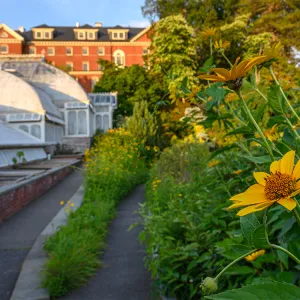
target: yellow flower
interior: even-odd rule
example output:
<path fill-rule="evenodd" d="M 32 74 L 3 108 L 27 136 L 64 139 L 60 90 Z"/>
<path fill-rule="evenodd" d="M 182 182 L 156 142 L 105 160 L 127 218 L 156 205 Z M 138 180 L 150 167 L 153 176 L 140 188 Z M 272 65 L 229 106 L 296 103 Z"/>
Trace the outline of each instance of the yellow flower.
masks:
<path fill-rule="evenodd" d="M 277 124 L 275 124 L 271 129 L 264 131 L 264 136 L 266 137 L 271 141 L 275 141 L 279 139 L 281 137 L 282 133 L 278 133 L 277 129 Z"/>
<path fill-rule="evenodd" d="M 300 181 L 296 182 L 300 177 L 300 159 L 297 163 L 295 167 L 294 166 L 295 151 L 292 150 L 286 153 L 281 160 L 275 161 L 270 165 L 270 174 L 263 172 L 254 172 L 254 176 L 257 182 L 257 183 L 248 188 L 245 192 L 233 196 L 230 200 L 235 202 L 227 209 L 232 209 L 246 206 L 246 208 L 241 209 L 237 214 L 238 216 L 242 216 L 265 209 L 275 203 L 278 203 L 290 211 L 294 209 L 296 205 L 296 200 L 292 198 L 300 192 Z"/>
<path fill-rule="evenodd" d="M 182 197 L 182 194 L 178 194 L 179 197 Z"/>
<path fill-rule="evenodd" d="M 232 174 L 238 175 L 243 172 L 241 171 L 243 170 L 235 170 L 237 171 L 233 171 Z"/>
<path fill-rule="evenodd" d="M 219 160 L 216 160 L 212 161 L 208 163 L 208 167 L 210 168 L 220 163 L 220 161 Z"/>
<path fill-rule="evenodd" d="M 263 256 L 265 254 L 265 250 L 261 250 L 257 251 L 245 257 L 246 260 L 249 261 L 253 261 L 260 256 Z"/>
<path fill-rule="evenodd" d="M 69 205 L 72 207 L 74 207 L 74 203 L 73 203 Z"/>
<path fill-rule="evenodd" d="M 278 58 L 280 52 L 283 47 L 283 46 L 279 41 L 276 45 L 275 43 L 272 47 L 266 47 L 263 54 L 266 58 L 265 61 L 269 61 L 269 60 Z"/>
<path fill-rule="evenodd" d="M 216 28 L 206 28 L 208 29 L 204 29 L 201 33 L 204 37 L 209 38 L 215 35 L 215 34 L 217 30 Z"/>
<path fill-rule="evenodd" d="M 62 201 L 61 200 L 60 205 L 64 205 L 64 201 Z"/>
<path fill-rule="evenodd" d="M 214 45 L 215 49 L 224 49 L 224 50 L 230 47 L 230 42 L 226 41 L 223 42 L 221 38 L 219 41 L 215 41 Z"/>
<path fill-rule="evenodd" d="M 250 59 L 245 60 L 239 63 L 238 62 L 240 58 L 237 58 L 234 65 L 233 66 L 229 71 L 223 68 L 217 68 L 211 69 L 218 75 L 209 75 L 205 74 L 199 75 L 199 78 L 208 80 L 213 81 L 221 82 L 234 81 L 238 79 L 243 78 L 246 74 L 252 67 L 265 61 L 265 56 L 257 56 L 257 57 Z"/>

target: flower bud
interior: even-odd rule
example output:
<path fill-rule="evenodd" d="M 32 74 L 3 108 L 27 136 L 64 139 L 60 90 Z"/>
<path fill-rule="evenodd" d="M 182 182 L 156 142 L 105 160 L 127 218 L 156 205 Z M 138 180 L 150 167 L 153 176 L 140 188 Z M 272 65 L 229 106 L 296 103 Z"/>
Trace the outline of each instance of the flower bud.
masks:
<path fill-rule="evenodd" d="M 206 277 L 203 281 L 200 287 L 201 287 L 204 293 L 207 294 L 211 294 L 217 291 L 218 287 L 217 282 L 214 278 L 208 277 Z"/>

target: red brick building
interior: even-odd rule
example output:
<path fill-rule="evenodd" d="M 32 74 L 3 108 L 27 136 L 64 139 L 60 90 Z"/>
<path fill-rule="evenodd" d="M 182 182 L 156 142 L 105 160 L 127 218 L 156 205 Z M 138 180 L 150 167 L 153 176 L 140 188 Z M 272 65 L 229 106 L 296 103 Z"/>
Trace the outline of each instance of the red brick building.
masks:
<path fill-rule="evenodd" d="M 134 64 L 138 64 L 143 65 L 143 55 L 147 54 L 150 44 L 150 40 L 148 34 L 150 27 L 146 28 L 136 28 L 116 26 L 114 27 L 103 27 L 99 21 L 94 27 L 86 24 L 82 26 L 78 23 L 73 27 L 49 26 L 45 24 L 34 27 L 28 31 L 21 27 L 17 31 L 13 30 L 4 24 L 0 24 L 0 56 L 7 55 L 44 55 L 45 59 L 57 67 L 65 68 L 73 76 L 78 80 L 87 92 L 91 92 L 93 86 L 102 75 L 101 66 L 97 63 L 100 58 L 113 62 L 121 66 L 130 66 Z"/>

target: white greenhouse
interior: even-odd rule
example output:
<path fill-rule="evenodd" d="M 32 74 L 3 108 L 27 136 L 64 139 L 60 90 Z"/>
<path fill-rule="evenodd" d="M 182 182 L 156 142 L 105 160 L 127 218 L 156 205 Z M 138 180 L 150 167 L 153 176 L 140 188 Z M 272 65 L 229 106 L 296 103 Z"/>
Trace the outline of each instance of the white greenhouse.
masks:
<path fill-rule="evenodd" d="M 82 152 L 90 146 L 91 138 L 98 128 L 104 131 L 112 127 L 112 122 L 113 112 L 117 104 L 117 97 L 116 93 L 87 94 L 76 80 L 66 73 L 40 60 L 26 60 L 20 59 L 0 60 L 0 120 L 3 124 L 48 147 L 52 145 L 54 149 L 57 144 L 61 144 L 64 149 L 72 150 L 75 152 Z M 0 151 L 5 143 L 3 135 L 0 132 Z"/>

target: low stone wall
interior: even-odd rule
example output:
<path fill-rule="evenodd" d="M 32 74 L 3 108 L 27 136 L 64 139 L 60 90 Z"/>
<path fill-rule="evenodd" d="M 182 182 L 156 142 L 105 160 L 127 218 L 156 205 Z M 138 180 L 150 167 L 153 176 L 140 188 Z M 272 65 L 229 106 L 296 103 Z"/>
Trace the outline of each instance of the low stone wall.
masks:
<path fill-rule="evenodd" d="M 25 206 L 32 201 L 36 199 L 43 194 L 60 181 L 70 174 L 73 170 L 72 166 L 80 163 L 77 160 L 77 162 L 67 165 L 58 169 L 56 168 L 36 177 L 19 183 L 11 186 L 0 194 L 0 223 L 7 219 L 20 210 Z"/>
<path fill-rule="evenodd" d="M 70 150 L 74 152 L 75 153 L 84 153 L 86 149 L 90 148 L 91 144 L 91 138 L 89 137 L 64 137 L 62 140 L 62 146 L 63 150 L 67 150 L 68 151 Z"/>

